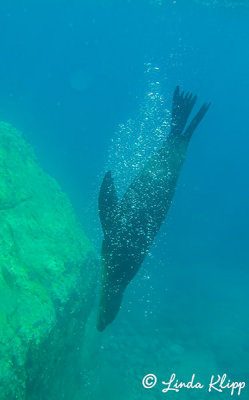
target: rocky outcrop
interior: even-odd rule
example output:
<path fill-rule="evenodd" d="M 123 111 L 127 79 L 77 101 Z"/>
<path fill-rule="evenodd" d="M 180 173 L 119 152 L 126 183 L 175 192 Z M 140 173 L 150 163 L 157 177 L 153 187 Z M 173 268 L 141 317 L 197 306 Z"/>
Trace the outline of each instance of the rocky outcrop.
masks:
<path fill-rule="evenodd" d="M 81 374 L 80 353 L 84 328 L 90 310 L 94 301 L 96 280 L 97 264 L 92 246 L 84 234 L 76 219 L 69 201 L 56 182 L 41 169 L 36 160 L 32 150 L 18 131 L 8 124 L 0 122 L 0 298 L 0 400 L 32 400 L 60 398 L 74 400 L 74 394 L 70 392 L 74 382 L 82 380 Z"/>

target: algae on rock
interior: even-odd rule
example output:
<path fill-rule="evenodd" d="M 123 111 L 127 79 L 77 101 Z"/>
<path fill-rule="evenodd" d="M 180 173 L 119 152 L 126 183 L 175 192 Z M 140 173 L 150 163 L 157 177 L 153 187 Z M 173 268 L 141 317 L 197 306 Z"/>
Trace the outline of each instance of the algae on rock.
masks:
<path fill-rule="evenodd" d="M 94 300 L 97 264 L 93 249 L 78 223 L 68 199 L 54 179 L 47 175 L 38 164 L 32 150 L 17 130 L 7 123 L 0 123 L 0 250 L 0 400 L 25 399 L 52 399 L 51 375 L 56 388 L 56 377 L 53 370 L 60 371 L 60 377 L 66 374 L 65 364 L 69 345 L 71 353 L 74 347 L 80 346 L 75 339 L 80 340 L 80 333 L 83 328 Z M 61 385 L 62 394 L 57 392 L 57 397 L 63 397 L 64 389 L 72 400 L 73 396 Z M 63 353 L 63 363 L 59 363 L 57 355 Z M 39 382 L 39 393 L 35 392 Z"/>

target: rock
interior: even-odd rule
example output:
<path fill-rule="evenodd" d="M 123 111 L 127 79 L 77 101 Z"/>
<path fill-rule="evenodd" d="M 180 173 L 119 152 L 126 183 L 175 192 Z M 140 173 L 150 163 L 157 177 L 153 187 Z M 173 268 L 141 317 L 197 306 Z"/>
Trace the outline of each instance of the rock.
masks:
<path fill-rule="evenodd" d="M 75 383 L 80 387 L 83 369 L 80 360 L 84 327 L 95 298 L 95 288 L 98 265 L 92 246 L 84 234 L 75 217 L 71 204 L 54 179 L 47 175 L 38 164 L 32 150 L 20 133 L 9 124 L 0 123 L 0 296 L 0 400 L 21 400 L 70 398 L 71 400 L 78 399 Z"/>

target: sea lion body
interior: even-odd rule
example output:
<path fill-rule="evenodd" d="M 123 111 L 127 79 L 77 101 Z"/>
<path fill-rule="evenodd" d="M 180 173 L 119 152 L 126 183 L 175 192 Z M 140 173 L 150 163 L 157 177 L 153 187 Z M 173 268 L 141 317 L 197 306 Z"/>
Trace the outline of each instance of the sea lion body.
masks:
<path fill-rule="evenodd" d="M 183 133 L 187 120 L 196 100 L 196 96 L 180 94 L 178 86 L 174 93 L 172 114 L 171 131 L 159 150 L 152 155 L 128 188 L 119 203 L 110 171 L 106 173 L 102 183 L 99 195 L 99 212 L 104 234 L 102 246 L 102 274 L 101 293 L 97 328 L 101 331 L 114 320 L 119 310 L 125 288 L 136 274 L 149 250 L 151 245 L 165 218 L 173 198 L 180 171 L 184 161 L 189 141 L 194 130 L 207 111 L 209 105 L 203 105 L 184 133 Z"/>

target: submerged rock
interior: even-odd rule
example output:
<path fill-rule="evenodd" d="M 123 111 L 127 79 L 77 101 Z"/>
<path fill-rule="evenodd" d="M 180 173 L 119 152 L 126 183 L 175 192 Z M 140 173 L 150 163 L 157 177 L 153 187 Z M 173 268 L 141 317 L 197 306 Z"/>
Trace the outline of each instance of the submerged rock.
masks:
<path fill-rule="evenodd" d="M 69 201 L 56 182 L 40 168 L 30 147 L 19 132 L 7 123 L 0 123 L 0 277 L 0 399 L 37 400 L 59 398 L 76 399 L 75 380 L 79 387 L 83 378 L 80 357 L 84 327 L 94 300 L 97 266 L 93 248 L 77 222 Z"/>

